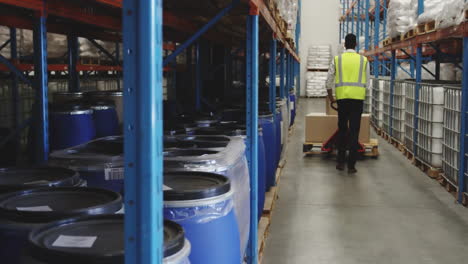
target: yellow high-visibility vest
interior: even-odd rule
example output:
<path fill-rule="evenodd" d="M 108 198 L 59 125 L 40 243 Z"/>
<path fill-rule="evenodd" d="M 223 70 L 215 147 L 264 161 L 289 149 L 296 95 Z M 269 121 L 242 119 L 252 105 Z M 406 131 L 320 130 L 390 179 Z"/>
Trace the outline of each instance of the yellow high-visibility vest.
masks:
<path fill-rule="evenodd" d="M 368 61 L 367 58 L 356 53 L 350 53 L 344 53 L 341 55 L 335 57 L 335 66 L 336 72 L 335 76 L 336 98 L 338 100 L 346 99 L 365 100 L 366 95 L 367 81 L 367 65 Z"/>

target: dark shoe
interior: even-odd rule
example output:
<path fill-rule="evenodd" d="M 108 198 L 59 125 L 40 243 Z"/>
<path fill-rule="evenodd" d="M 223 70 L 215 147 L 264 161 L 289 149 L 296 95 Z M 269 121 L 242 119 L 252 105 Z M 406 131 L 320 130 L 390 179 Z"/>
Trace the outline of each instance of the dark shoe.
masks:
<path fill-rule="evenodd" d="M 348 168 L 348 172 L 349 174 L 353 174 L 357 173 L 357 169 L 355 168 Z"/>
<path fill-rule="evenodd" d="M 336 165 L 336 169 L 340 171 L 344 171 L 345 169 L 345 165 L 341 163 L 339 163 Z"/>

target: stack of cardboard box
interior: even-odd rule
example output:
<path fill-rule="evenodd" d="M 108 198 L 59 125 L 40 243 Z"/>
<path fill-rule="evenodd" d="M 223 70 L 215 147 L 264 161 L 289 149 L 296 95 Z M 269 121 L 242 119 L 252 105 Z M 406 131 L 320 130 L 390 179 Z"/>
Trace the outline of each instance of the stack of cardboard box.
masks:
<path fill-rule="evenodd" d="M 337 131 L 338 127 L 338 116 L 337 111 L 332 108 L 330 102 L 327 97 L 325 113 L 311 113 L 306 116 L 306 126 L 305 141 L 308 143 L 321 143 L 325 142 Z M 370 143 L 370 114 L 363 114 L 361 120 L 361 126 L 359 138 L 360 143 Z"/>

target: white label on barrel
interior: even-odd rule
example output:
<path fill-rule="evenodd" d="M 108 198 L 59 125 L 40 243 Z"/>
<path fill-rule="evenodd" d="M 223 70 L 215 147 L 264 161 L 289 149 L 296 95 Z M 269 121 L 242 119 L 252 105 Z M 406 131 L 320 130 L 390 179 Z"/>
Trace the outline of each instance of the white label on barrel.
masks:
<path fill-rule="evenodd" d="M 55 241 L 52 245 L 54 247 L 58 247 L 77 248 L 92 248 L 97 238 L 96 236 L 76 236 L 60 235 Z"/>
<path fill-rule="evenodd" d="M 294 110 L 294 102 L 290 102 L 290 109 Z"/>
<path fill-rule="evenodd" d="M 171 187 L 164 185 L 163 186 L 163 191 L 169 190 L 173 190 Z"/>
<path fill-rule="evenodd" d="M 104 170 L 105 174 L 105 179 L 106 181 L 115 180 L 123 180 L 124 178 L 124 168 L 107 168 Z"/>
<path fill-rule="evenodd" d="M 49 212 L 54 210 L 48 206 L 35 206 L 33 207 L 17 207 L 16 209 L 19 211 L 23 211 L 40 212 Z"/>

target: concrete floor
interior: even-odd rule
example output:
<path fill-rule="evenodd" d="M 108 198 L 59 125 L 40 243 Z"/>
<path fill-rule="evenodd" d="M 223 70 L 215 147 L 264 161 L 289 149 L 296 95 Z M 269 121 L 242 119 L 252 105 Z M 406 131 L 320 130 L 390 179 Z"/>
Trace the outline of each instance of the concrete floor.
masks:
<path fill-rule="evenodd" d="M 273 216 L 263 262 L 266 264 L 427 264 L 468 263 L 468 209 L 454 203 L 454 198 L 449 194 L 435 181 L 430 179 L 416 168 L 399 152 L 395 148 L 380 140 L 380 158 L 361 161 L 357 166 L 358 174 L 353 176 L 335 170 L 335 161 L 317 157 L 304 157 L 302 153 L 302 144 L 304 140 L 304 117 L 307 112 L 322 112 L 325 100 L 315 99 L 301 99 L 295 131 L 291 138 L 287 153 L 287 163 L 281 179 L 279 196 Z"/>

